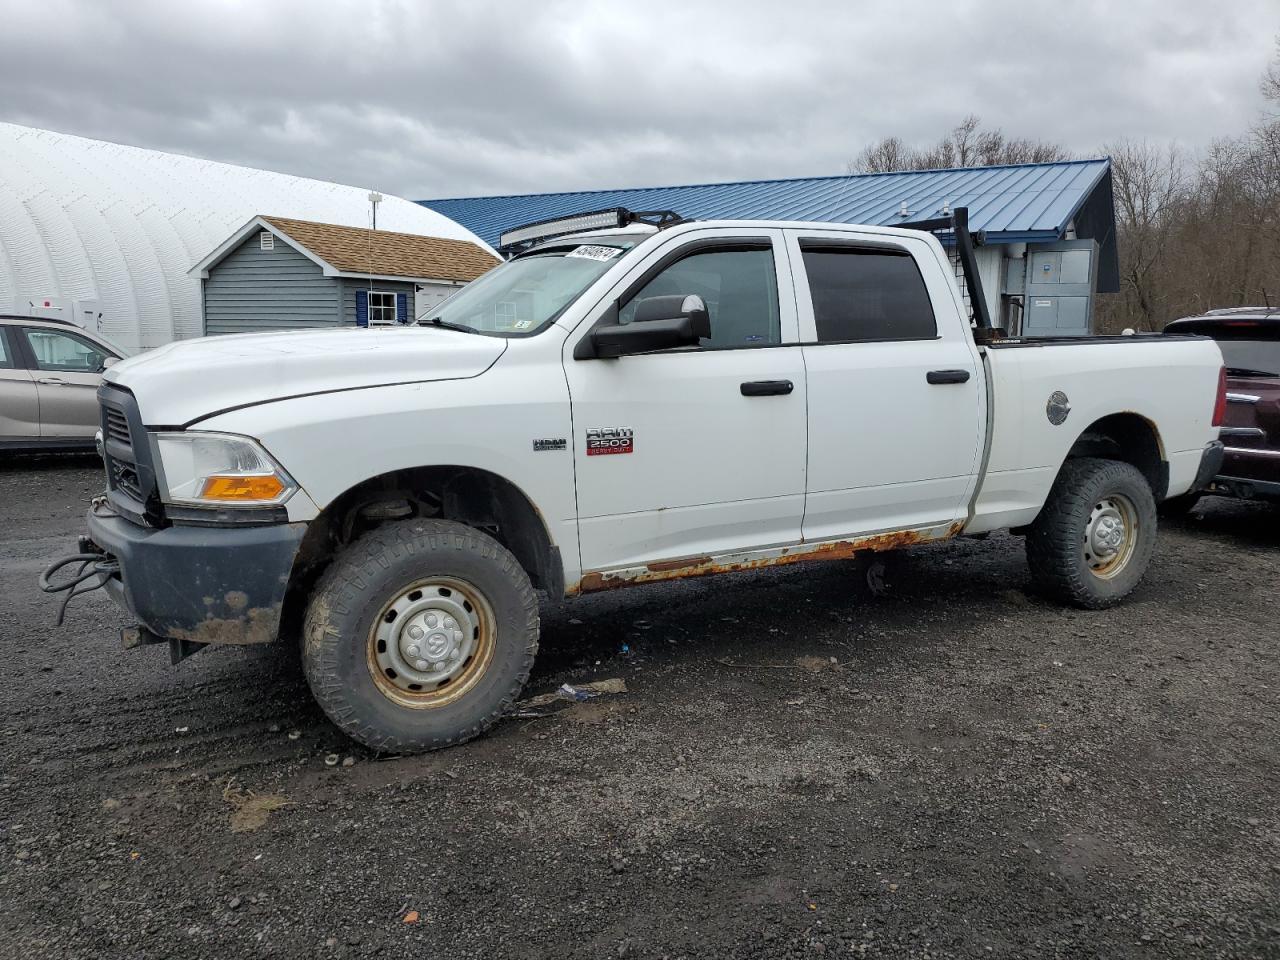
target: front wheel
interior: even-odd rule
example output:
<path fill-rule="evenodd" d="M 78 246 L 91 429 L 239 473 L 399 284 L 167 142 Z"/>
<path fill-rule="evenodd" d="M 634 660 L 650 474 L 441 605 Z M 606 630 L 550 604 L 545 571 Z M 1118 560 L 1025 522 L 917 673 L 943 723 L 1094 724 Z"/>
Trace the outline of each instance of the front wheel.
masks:
<path fill-rule="evenodd" d="M 483 732 L 501 717 L 524 687 L 536 653 L 539 627 L 536 597 L 526 574 L 509 551 L 484 533 L 453 521 L 409 520 L 385 525 L 356 540 L 340 555 L 315 587 L 304 622 L 303 664 L 314 697 L 331 720 L 352 738 L 377 751 L 397 753 L 421 752 L 463 742 Z"/>
<path fill-rule="evenodd" d="M 1027 558 L 1034 580 L 1049 593 L 1066 602 L 1088 609 L 1101 609 L 1118 603 L 1138 585 L 1149 563 L 1156 540 L 1156 506 L 1150 486 L 1144 476 L 1129 463 L 1092 458 L 1069 459 L 1057 477 L 1044 508 L 1028 530 L 1026 541 Z"/>

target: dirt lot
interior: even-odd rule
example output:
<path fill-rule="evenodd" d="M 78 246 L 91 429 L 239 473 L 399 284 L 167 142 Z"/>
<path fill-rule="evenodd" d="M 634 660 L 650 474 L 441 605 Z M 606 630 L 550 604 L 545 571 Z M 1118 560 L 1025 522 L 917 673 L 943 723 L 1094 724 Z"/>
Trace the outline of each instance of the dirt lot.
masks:
<path fill-rule="evenodd" d="M 626 591 L 543 611 L 543 651 L 529 691 L 620 676 L 629 692 L 568 706 L 543 719 L 509 719 L 480 741 L 429 757 L 379 760 L 342 739 L 314 707 L 287 649 L 207 651 L 173 669 L 162 647 L 122 652 L 116 634 L 126 619 L 102 596 L 72 606 L 65 629 L 53 629 L 54 606 L 34 586 L 41 566 L 73 545 L 87 499 L 100 485 L 96 460 L 77 458 L 0 463 L 3 639 L 0 709 L 0 957 L 771 957 L 825 954 L 907 957 L 1280 957 L 1280 511 L 1223 502 L 1165 530 L 1146 584 L 1126 606 L 1102 614 L 1065 610 L 1029 594 L 1020 541 L 1007 536 L 916 550 L 893 563 L 884 596 L 860 596 L 849 564 L 828 564 Z"/>

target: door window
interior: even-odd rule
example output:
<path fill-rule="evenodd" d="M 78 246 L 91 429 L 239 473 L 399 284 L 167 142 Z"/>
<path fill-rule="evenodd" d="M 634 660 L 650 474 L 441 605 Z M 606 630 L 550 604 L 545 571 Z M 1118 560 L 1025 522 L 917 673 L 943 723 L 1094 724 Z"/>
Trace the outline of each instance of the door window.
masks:
<path fill-rule="evenodd" d="M 27 328 L 23 331 L 31 348 L 38 369 L 45 371 L 94 373 L 102 371 L 108 354 L 80 337 L 52 330 Z"/>
<path fill-rule="evenodd" d="M 13 358 L 8 345 L 8 332 L 6 328 L 0 327 L 0 369 L 13 369 L 15 365 Z"/>
<path fill-rule="evenodd" d="M 824 245 L 802 241 L 801 248 L 812 299 L 818 342 L 838 342 L 934 339 L 937 335 L 936 323 L 926 286 L 915 262 L 909 253 L 879 249 Z"/>
<path fill-rule="evenodd" d="M 619 324 L 632 323 L 638 300 L 659 296 L 697 294 L 705 302 L 710 317 L 712 336 L 699 344 L 704 350 L 781 344 L 780 320 L 776 276 L 772 251 L 769 247 L 740 248 L 706 250 L 691 254 L 666 267 L 631 297 L 619 312 Z"/>

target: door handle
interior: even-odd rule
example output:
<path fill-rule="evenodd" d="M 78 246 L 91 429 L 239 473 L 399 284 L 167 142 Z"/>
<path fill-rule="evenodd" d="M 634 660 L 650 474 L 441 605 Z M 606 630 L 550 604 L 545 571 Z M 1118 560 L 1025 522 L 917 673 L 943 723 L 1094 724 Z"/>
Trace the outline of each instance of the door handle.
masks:
<path fill-rule="evenodd" d="M 749 397 L 760 396 L 787 395 L 793 392 L 794 384 L 789 380 L 767 380 L 759 381 L 744 382 L 740 386 L 741 395 Z"/>
<path fill-rule="evenodd" d="M 47 377 L 49 378 L 38 378 L 37 383 L 45 385 L 65 385 L 66 381 L 59 378 Z"/>
<path fill-rule="evenodd" d="M 927 372 L 926 379 L 929 384 L 955 384 L 967 382 L 970 378 L 970 372 L 966 370 L 937 370 Z"/>

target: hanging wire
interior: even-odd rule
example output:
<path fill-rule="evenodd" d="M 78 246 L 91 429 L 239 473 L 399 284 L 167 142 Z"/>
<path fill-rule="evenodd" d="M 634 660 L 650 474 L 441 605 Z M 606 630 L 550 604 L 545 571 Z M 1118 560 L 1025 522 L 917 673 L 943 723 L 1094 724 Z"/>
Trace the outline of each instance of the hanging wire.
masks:
<path fill-rule="evenodd" d="M 58 611 L 56 626 L 63 626 L 66 609 L 73 598 L 100 589 L 120 571 L 119 561 L 115 557 L 96 553 L 81 553 L 62 558 L 49 566 L 39 577 L 38 582 L 41 590 L 49 594 L 65 593 Z M 79 567 L 69 580 L 57 583 L 52 582 L 53 575 L 63 568 L 78 563 Z"/>

